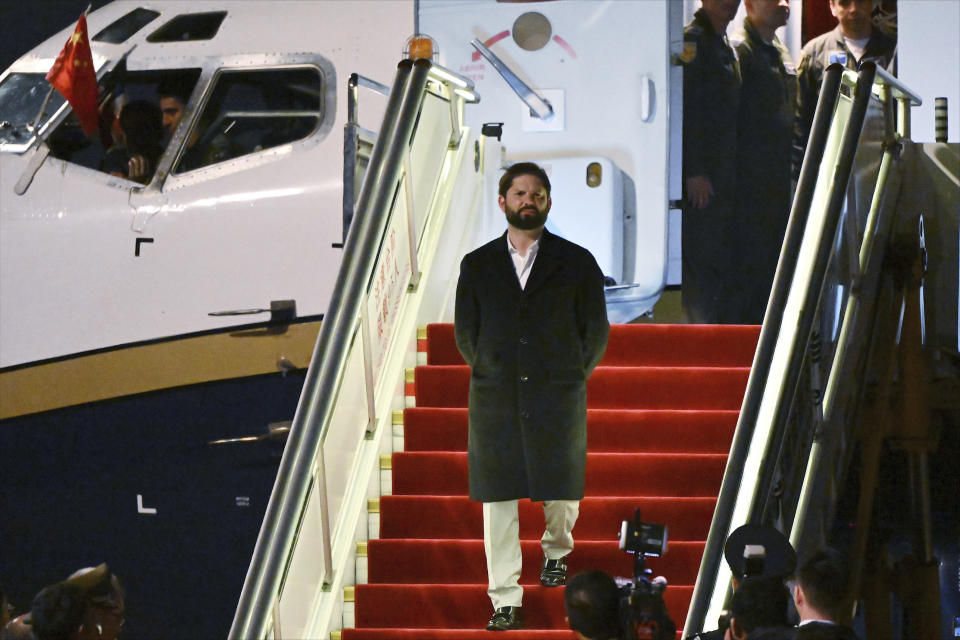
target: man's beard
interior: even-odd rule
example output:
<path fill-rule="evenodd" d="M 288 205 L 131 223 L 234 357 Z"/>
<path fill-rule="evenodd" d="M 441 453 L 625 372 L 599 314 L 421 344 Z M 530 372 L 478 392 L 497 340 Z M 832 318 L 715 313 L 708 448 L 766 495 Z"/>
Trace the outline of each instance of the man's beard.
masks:
<path fill-rule="evenodd" d="M 521 230 L 531 230 L 539 228 L 545 225 L 549 210 L 549 206 L 541 210 L 531 206 L 521 210 L 514 210 L 505 205 L 505 210 L 506 218 L 509 224 L 514 227 Z M 529 210 L 537 211 L 535 215 L 521 213 Z"/>

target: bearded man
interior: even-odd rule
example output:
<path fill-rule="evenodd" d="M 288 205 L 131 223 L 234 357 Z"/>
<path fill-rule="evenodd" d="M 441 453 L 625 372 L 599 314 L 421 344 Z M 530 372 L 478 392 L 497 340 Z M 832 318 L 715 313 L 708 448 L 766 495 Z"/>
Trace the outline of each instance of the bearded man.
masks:
<path fill-rule="evenodd" d="M 470 498 L 483 503 L 484 536 L 490 596 L 495 612 L 486 628 L 491 631 L 522 628 L 521 607 L 523 588 L 518 584 L 522 565 L 517 502 L 524 497 L 543 503 L 546 526 L 541 542 L 544 555 L 540 583 L 548 588 L 566 583 L 566 558 L 573 549 L 572 531 L 584 492 L 586 456 L 586 380 L 605 352 L 609 330 L 601 270 L 589 251 L 544 229 L 551 204 L 549 177 L 539 165 L 524 162 L 511 165 L 500 180 L 498 202 L 507 219 L 507 232 L 463 257 L 456 295 L 455 328 L 458 348 L 471 368 L 468 447 Z"/>

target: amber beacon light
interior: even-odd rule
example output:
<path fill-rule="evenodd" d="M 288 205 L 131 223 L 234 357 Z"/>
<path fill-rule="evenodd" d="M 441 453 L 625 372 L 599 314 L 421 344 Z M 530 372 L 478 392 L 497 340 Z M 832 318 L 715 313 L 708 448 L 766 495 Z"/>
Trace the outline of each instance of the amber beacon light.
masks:
<path fill-rule="evenodd" d="M 413 60 L 420 59 L 428 59 L 436 63 L 436 55 L 438 51 L 436 44 L 433 38 L 425 34 L 414 34 L 406 41 L 404 55 L 408 58 Z"/>

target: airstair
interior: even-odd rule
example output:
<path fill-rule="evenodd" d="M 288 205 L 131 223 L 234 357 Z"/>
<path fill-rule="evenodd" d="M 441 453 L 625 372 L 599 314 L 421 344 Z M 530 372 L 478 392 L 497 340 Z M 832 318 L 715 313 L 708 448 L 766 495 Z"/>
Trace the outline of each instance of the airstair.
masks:
<path fill-rule="evenodd" d="M 712 627 L 728 596 L 729 575 L 722 561 L 722 543 L 729 531 L 746 522 L 768 522 L 787 532 L 800 554 L 826 542 L 837 543 L 836 517 L 856 514 L 849 546 L 858 564 L 849 589 L 851 602 L 861 595 L 864 573 L 881 569 L 869 561 L 871 502 L 884 485 L 877 472 L 882 447 L 899 442 L 914 471 L 911 501 L 918 510 L 917 578 L 929 582 L 933 558 L 926 465 L 933 443 L 928 430 L 930 405 L 924 398 L 926 368 L 921 355 L 918 276 L 921 237 L 918 214 L 956 205 L 956 195 L 941 189 L 918 206 L 916 168 L 933 155 L 909 140 L 909 107 L 920 100 L 893 78 L 867 63 L 857 75 L 835 66 L 827 73 L 766 317 L 758 342 L 684 625 L 685 633 Z M 381 462 L 403 446 L 397 415 L 406 407 L 407 371 L 417 365 L 417 327 L 451 320 L 459 257 L 478 244 L 484 210 L 503 161 L 499 143 L 463 126 L 464 104 L 478 99 L 469 81 L 426 61 L 403 61 L 397 71 L 381 132 L 370 152 L 345 247 L 345 257 L 321 331 L 229 637 L 234 638 L 327 638 L 356 622 L 351 599 L 367 566 L 362 554 L 377 531 L 381 497 L 393 489 L 382 477 Z M 852 473 L 858 473 L 857 492 L 850 493 Z M 873 625 L 883 625 L 881 611 Z"/>

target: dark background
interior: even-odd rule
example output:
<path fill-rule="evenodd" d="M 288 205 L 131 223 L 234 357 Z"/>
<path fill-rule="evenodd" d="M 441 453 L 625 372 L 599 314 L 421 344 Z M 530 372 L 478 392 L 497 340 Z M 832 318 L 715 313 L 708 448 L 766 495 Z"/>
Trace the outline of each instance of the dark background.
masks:
<path fill-rule="evenodd" d="M 108 0 L 9 0 L 0 0 L 0 28 L 4 36 L 0 39 L 0 71 L 6 70 L 15 60 L 54 34 L 66 27 L 75 24 L 88 5 L 92 4 L 93 11 L 107 4 Z"/>

